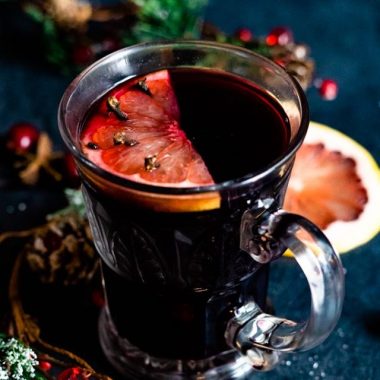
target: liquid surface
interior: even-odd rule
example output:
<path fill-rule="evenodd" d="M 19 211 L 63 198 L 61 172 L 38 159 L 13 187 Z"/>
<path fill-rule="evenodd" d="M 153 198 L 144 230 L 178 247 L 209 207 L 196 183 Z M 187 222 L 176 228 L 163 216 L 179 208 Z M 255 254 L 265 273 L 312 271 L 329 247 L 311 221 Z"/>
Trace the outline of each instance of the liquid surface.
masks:
<path fill-rule="evenodd" d="M 103 106 L 110 95 L 136 91 L 136 83 L 144 82 L 150 76 L 135 78 L 121 85 L 107 94 L 91 109 L 83 127 L 82 139 L 88 148 L 92 136 L 99 138 L 96 128 L 101 127 L 105 124 L 113 128 L 111 133 L 115 134 L 115 124 L 123 126 L 133 134 L 138 142 L 142 133 L 136 134 L 137 126 L 148 119 L 154 120 L 154 129 L 160 130 L 162 124 L 167 123 L 169 130 L 175 124 L 177 139 L 191 141 L 190 148 L 186 145 L 186 149 L 194 151 L 199 154 L 212 178 L 216 183 L 239 178 L 264 168 L 284 153 L 289 141 L 289 130 L 286 116 L 278 103 L 262 91 L 238 77 L 212 70 L 176 68 L 169 71 L 170 78 L 166 84 L 169 88 L 168 105 L 162 105 L 162 96 L 159 100 L 159 108 L 169 116 L 164 118 L 159 112 L 152 116 L 150 103 L 155 100 L 155 94 L 149 94 L 149 87 L 144 95 L 137 93 L 139 100 L 135 97 L 128 97 L 137 103 L 128 121 L 119 116 L 119 120 L 115 121 L 115 113 Z M 172 156 L 176 158 L 167 163 L 157 161 L 157 167 L 145 166 L 146 172 L 152 172 L 158 168 L 157 174 L 165 170 L 163 176 L 171 177 L 167 173 L 181 171 L 186 162 L 179 163 L 180 159 L 186 160 L 194 154 L 174 156 L 177 147 L 168 149 L 164 138 L 161 134 L 155 138 L 156 148 L 150 148 L 154 143 L 150 140 L 144 147 L 147 156 L 139 158 L 141 167 L 148 157 Z M 127 164 L 141 154 L 142 146 L 115 147 L 106 145 L 99 161 L 107 161 L 108 169 L 117 174 L 124 175 L 133 180 L 139 180 L 134 177 L 129 176 L 132 172 Z M 143 173 L 143 182 L 155 181 L 154 176 L 149 173 Z M 183 180 L 172 178 L 168 182 L 175 186 Z M 144 116 L 144 106 L 149 110 Z M 126 155 L 127 150 L 132 153 Z M 104 149 L 104 144 L 99 147 Z M 149 79 L 145 82 L 149 85 Z"/>
<path fill-rule="evenodd" d="M 263 92 L 236 77 L 211 71 L 192 70 L 176 70 L 171 73 L 180 111 L 180 124 L 205 162 L 216 183 L 238 178 L 261 169 L 269 164 L 281 155 L 285 150 L 289 142 L 288 129 L 285 116 L 279 105 Z"/>

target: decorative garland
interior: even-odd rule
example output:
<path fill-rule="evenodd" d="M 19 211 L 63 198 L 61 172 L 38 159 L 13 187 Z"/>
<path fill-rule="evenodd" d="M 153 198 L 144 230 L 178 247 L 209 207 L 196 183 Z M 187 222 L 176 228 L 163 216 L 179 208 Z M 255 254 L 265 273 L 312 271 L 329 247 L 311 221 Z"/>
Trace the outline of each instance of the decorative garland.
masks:
<path fill-rule="evenodd" d="M 200 38 L 201 15 L 202 11 L 208 0 L 139 0 L 121 1 L 115 5 L 109 6 L 96 6 L 87 1 L 69 0 L 28 0 L 22 3 L 22 10 L 41 26 L 47 60 L 60 67 L 62 71 L 67 72 L 80 69 L 103 55 L 122 47 L 139 42 L 157 39 Z"/>
<path fill-rule="evenodd" d="M 61 368 L 66 368 L 57 374 L 56 380 L 82 380 L 87 379 L 110 380 L 108 376 L 97 373 L 86 361 L 75 354 L 62 348 L 50 344 L 40 337 L 41 329 L 31 316 L 24 311 L 23 303 L 20 290 L 20 275 L 24 266 L 37 275 L 41 283 L 68 285 L 72 286 L 80 282 L 89 282 L 94 276 L 98 267 L 98 261 L 89 231 L 87 222 L 82 213 L 83 202 L 79 190 L 67 190 L 70 205 L 56 214 L 47 218 L 47 223 L 31 230 L 10 232 L 0 234 L 0 244 L 7 239 L 16 238 L 27 239 L 23 249 L 17 254 L 9 282 L 9 290 L 8 294 L 11 311 L 11 317 L 8 323 L 7 331 L 12 337 L 0 333 L 0 380 L 7 380 L 54 379 L 49 373 L 53 364 Z M 56 249 L 49 249 L 44 245 L 53 243 Z M 34 347 L 36 354 L 28 347 Z"/>
<path fill-rule="evenodd" d="M 308 45 L 296 43 L 290 28 L 280 27 L 274 28 L 266 36 L 256 37 L 248 28 L 240 28 L 232 35 L 228 35 L 206 22 L 202 17 L 203 11 L 207 4 L 207 0 L 135 0 L 121 1 L 115 5 L 107 6 L 94 5 L 84 0 L 23 0 L 20 9 L 40 26 L 46 60 L 65 73 L 77 72 L 94 61 L 107 54 L 118 49 L 135 43 L 160 39 L 193 38 L 197 39 L 201 38 L 230 43 L 241 46 L 266 56 L 284 67 L 299 80 L 303 88 L 316 87 L 324 99 L 331 100 L 336 97 L 338 88 L 335 82 L 330 79 L 326 80 L 315 79 L 315 64 L 311 56 Z"/>

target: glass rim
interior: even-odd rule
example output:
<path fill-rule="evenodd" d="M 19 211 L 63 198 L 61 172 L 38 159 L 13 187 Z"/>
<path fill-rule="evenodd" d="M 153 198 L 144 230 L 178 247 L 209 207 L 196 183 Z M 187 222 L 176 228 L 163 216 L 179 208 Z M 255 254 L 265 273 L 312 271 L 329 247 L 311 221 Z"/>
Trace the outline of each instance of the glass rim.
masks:
<path fill-rule="evenodd" d="M 66 89 L 59 104 L 58 111 L 58 125 L 62 138 L 69 150 L 79 162 L 109 182 L 132 189 L 148 193 L 153 193 L 165 195 L 178 195 L 197 194 L 215 192 L 243 187 L 260 180 L 266 177 L 278 169 L 292 158 L 301 145 L 308 129 L 309 121 L 309 108 L 305 93 L 297 80 L 282 67 L 271 60 L 259 54 L 245 48 L 225 43 L 211 41 L 197 40 L 176 40 L 172 41 L 158 41 L 141 43 L 123 48 L 109 54 L 93 63 L 76 76 Z M 295 89 L 300 102 L 301 110 L 300 126 L 296 134 L 283 153 L 274 160 L 256 171 L 250 172 L 243 176 L 216 183 L 211 185 L 203 185 L 191 187 L 187 187 L 163 186 L 134 181 L 112 173 L 100 167 L 87 158 L 77 146 L 70 135 L 67 130 L 65 119 L 65 110 L 73 91 L 79 82 L 87 75 L 97 67 L 105 64 L 113 59 L 116 55 L 124 55 L 151 47 L 159 49 L 164 48 L 176 47 L 186 48 L 186 46 L 190 47 L 199 46 L 216 49 L 220 51 L 233 52 L 241 57 L 249 59 L 253 57 L 262 60 L 268 65 L 279 71 L 291 81 Z"/>

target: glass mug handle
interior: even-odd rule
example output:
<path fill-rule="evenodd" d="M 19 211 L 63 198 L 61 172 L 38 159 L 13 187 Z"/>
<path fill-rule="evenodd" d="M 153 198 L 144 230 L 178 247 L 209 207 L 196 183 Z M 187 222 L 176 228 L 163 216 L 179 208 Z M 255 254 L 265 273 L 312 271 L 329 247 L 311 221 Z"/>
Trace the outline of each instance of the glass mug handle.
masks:
<path fill-rule="evenodd" d="M 248 210 L 243 214 L 241 225 L 241 249 L 248 252 L 256 262 L 266 263 L 281 255 L 285 247 L 290 248 L 307 279 L 311 294 L 311 308 L 308 320 L 301 322 L 296 322 L 264 313 L 256 303 L 250 302 L 239 308 L 232 319 L 228 323 L 225 335 L 226 340 L 229 345 L 248 357 L 254 368 L 258 370 L 270 370 L 279 360 L 281 352 L 291 352 L 308 350 L 320 344 L 331 332 L 339 319 L 342 308 L 344 295 L 344 277 L 343 268 L 339 257 L 324 234 L 312 223 L 303 217 L 280 210 L 273 212 L 262 211 L 258 208 L 259 212 Z M 265 210 L 265 200 L 261 202 L 261 210 Z"/>

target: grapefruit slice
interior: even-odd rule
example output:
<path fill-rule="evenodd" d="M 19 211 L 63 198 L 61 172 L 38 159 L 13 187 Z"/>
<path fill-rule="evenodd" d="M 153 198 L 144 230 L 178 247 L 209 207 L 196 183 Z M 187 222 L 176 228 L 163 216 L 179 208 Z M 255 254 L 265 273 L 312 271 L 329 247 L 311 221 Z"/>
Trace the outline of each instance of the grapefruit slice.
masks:
<path fill-rule="evenodd" d="M 145 77 L 130 81 L 125 85 L 115 90 L 101 102 L 98 109 L 89 119 L 82 137 L 83 150 L 90 160 L 107 171 L 130 180 L 154 185 L 176 187 L 192 187 L 210 185 L 214 182 L 204 162 L 180 127 L 179 122 L 180 115 L 177 100 L 173 89 L 168 71 L 164 70 L 150 74 Z"/>
<path fill-rule="evenodd" d="M 366 243 L 380 231 L 380 170 L 374 159 L 366 149 L 347 136 L 333 129 L 311 121 L 304 143 L 297 154 L 285 199 L 284 208 L 289 211 L 302 215 L 310 220 L 320 227 L 335 247 L 338 252 L 343 253 Z"/>

